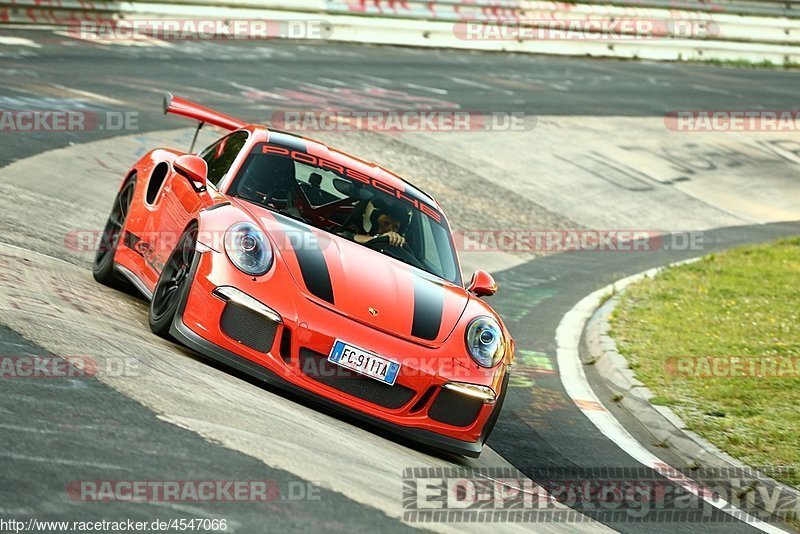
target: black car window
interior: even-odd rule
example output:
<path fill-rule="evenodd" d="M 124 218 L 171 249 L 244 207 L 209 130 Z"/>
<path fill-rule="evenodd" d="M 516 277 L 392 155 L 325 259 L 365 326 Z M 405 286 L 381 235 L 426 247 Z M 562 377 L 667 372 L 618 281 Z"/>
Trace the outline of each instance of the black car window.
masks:
<path fill-rule="evenodd" d="M 237 131 L 223 138 L 202 151 L 200 155 L 207 163 L 208 167 L 208 182 L 216 187 L 228 171 L 239 153 L 247 141 L 248 136 L 248 132 L 242 131 Z"/>

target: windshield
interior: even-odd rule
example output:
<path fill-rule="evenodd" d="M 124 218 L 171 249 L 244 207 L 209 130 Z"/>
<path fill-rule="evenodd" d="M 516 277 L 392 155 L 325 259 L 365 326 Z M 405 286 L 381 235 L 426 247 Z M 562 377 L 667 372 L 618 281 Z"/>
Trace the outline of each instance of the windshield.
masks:
<path fill-rule="evenodd" d="M 461 279 L 451 238 L 442 214 L 412 190 L 400 191 L 375 180 L 360 172 L 306 153 L 279 146 L 260 143 L 249 154 L 231 185 L 228 194 L 259 205 L 304 222 L 319 229 L 339 235 L 461 286 Z"/>

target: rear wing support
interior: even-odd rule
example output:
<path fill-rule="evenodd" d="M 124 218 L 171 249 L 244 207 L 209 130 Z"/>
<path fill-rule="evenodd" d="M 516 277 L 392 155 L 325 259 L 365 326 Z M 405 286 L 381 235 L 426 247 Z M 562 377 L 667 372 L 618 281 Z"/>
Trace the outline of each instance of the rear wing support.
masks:
<path fill-rule="evenodd" d="M 209 123 L 224 129 L 231 131 L 239 129 L 247 125 L 247 123 L 177 96 L 167 93 L 164 98 L 163 105 L 164 114 L 176 114 L 196 120 L 202 123 Z M 198 127 L 195 137 L 199 131 L 200 127 Z"/>

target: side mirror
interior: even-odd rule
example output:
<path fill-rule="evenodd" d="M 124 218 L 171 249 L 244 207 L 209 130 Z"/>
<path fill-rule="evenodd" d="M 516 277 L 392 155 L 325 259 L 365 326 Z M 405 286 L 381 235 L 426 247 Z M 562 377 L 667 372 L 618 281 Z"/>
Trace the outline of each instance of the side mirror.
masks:
<path fill-rule="evenodd" d="M 201 184 L 201 188 L 206 186 L 207 181 L 208 169 L 206 161 L 200 157 L 195 155 L 184 155 L 179 157 L 173 162 L 173 166 L 177 173 L 183 176 L 193 182 Z"/>
<path fill-rule="evenodd" d="M 470 283 L 467 288 L 468 291 L 479 297 L 493 295 L 497 292 L 498 287 L 492 275 L 486 271 L 482 270 L 477 270 L 474 274 Z"/>

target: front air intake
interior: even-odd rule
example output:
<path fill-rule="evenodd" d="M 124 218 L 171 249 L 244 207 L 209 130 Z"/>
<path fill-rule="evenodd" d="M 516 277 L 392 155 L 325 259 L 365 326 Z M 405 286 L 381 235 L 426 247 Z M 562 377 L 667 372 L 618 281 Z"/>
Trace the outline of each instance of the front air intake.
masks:
<path fill-rule="evenodd" d="M 230 301 L 226 303 L 221 317 L 220 324 L 221 329 L 227 336 L 248 347 L 259 352 L 268 353 L 273 346 L 278 327 L 278 323 L 236 302 Z"/>
<path fill-rule="evenodd" d="M 442 388 L 434 401 L 428 412 L 430 418 L 439 422 L 459 427 L 465 427 L 471 425 L 476 419 L 484 403 L 482 399 L 463 394 L 450 389 Z"/>

